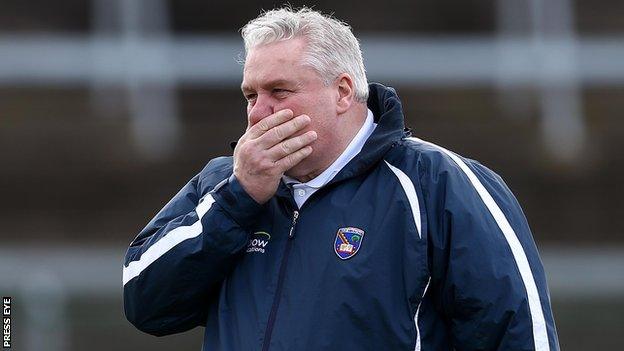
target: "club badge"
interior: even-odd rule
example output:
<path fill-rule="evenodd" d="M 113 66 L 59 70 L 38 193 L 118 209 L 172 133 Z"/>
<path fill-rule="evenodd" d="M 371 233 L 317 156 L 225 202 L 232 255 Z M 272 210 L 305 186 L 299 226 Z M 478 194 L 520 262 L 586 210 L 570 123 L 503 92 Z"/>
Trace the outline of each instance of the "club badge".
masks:
<path fill-rule="evenodd" d="M 335 240 L 334 247 L 335 252 L 340 259 L 345 260 L 350 258 L 354 256 L 358 251 L 361 246 L 363 239 L 364 235 L 364 231 L 360 229 L 353 227 L 346 227 L 338 229 Z"/>

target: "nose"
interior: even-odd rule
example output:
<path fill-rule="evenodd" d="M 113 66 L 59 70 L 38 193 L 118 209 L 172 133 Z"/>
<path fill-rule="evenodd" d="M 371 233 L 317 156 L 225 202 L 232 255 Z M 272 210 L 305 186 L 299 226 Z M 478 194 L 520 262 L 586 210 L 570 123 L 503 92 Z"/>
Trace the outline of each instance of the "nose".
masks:
<path fill-rule="evenodd" d="M 249 127 L 257 123 L 264 118 L 265 118 L 275 112 L 275 104 L 270 97 L 263 94 L 258 94 L 254 102 L 249 104 L 247 111 L 248 115 Z"/>

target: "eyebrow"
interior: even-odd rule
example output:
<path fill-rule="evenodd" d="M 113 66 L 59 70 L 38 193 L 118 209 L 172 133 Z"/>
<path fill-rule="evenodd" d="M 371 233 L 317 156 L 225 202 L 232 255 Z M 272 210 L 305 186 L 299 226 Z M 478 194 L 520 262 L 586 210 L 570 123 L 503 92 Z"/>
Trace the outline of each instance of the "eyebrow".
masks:
<path fill-rule="evenodd" d="M 273 87 L 286 84 L 287 85 L 293 85 L 297 87 L 301 85 L 294 82 L 283 79 L 275 79 L 262 84 L 263 87 Z M 241 84 L 241 90 L 244 94 L 244 92 L 253 91 L 253 89 L 247 85 L 243 84 Z"/>

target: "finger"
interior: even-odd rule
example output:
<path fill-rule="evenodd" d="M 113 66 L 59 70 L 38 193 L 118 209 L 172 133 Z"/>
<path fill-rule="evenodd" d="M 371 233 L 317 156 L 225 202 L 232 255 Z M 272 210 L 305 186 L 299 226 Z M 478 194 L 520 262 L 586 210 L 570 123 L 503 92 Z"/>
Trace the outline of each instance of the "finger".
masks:
<path fill-rule="evenodd" d="M 314 131 L 309 131 L 301 135 L 287 139 L 277 144 L 268 150 L 268 155 L 270 159 L 275 160 L 279 160 L 296 151 L 306 146 L 311 143 L 317 139 L 317 133 Z"/>
<path fill-rule="evenodd" d="M 259 145 L 265 149 L 268 149 L 276 145 L 283 140 L 291 136 L 308 125 L 311 120 L 307 115 L 301 115 L 296 117 L 273 128 L 261 136 L 257 140 Z"/>
<path fill-rule="evenodd" d="M 312 152 L 312 146 L 307 146 L 295 152 L 288 155 L 276 162 L 276 164 L 279 168 L 282 173 L 285 172 L 299 163 L 304 159 L 309 156 Z"/>
<path fill-rule="evenodd" d="M 251 127 L 247 133 L 251 139 L 255 139 L 259 137 L 276 126 L 277 126 L 293 118 L 293 114 L 292 110 L 288 109 L 284 109 L 277 112 L 264 118 L 257 123 Z"/>

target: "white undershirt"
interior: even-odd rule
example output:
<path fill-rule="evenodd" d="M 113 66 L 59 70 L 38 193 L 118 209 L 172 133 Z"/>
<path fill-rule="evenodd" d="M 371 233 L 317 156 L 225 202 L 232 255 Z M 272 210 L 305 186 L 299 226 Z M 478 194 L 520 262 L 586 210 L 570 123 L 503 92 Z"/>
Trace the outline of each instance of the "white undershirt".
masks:
<path fill-rule="evenodd" d="M 373 132 L 377 125 L 374 121 L 374 117 L 372 111 L 368 109 L 367 118 L 360 129 L 342 153 L 329 167 L 316 177 L 306 183 L 302 183 L 297 180 L 286 175 L 282 176 L 284 183 L 290 186 L 293 192 L 293 197 L 299 208 L 301 208 L 307 199 L 315 192 L 321 188 L 334 178 L 336 174 L 360 152 L 366 141 Z"/>

